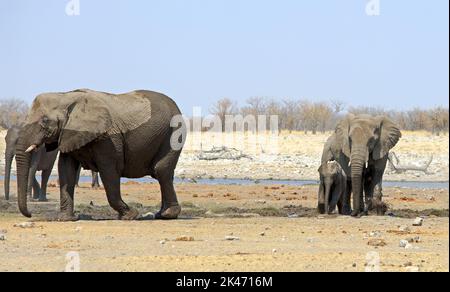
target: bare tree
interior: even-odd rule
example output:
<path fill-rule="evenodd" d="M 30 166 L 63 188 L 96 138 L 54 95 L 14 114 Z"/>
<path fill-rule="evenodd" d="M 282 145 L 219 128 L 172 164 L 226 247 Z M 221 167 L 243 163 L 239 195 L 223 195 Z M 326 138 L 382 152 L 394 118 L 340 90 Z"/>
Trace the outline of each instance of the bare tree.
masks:
<path fill-rule="evenodd" d="M 210 113 L 219 117 L 222 123 L 222 131 L 225 132 L 226 128 L 225 119 L 227 115 L 232 115 L 236 114 L 237 110 L 237 106 L 235 102 L 234 102 L 228 98 L 223 98 L 215 103 L 210 109 Z"/>
<path fill-rule="evenodd" d="M 446 131 L 448 132 L 449 128 L 449 114 L 448 110 L 447 110 L 442 107 L 437 107 L 429 111 L 429 116 L 431 124 L 433 134 L 435 134 L 439 136 L 441 132 Z"/>
<path fill-rule="evenodd" d="M 29 108 L 28 104 L 24 101 L 16 98 L 12 98 L 10 99 L 4 99 L 0 100 L 0 127 L 7 129 L 13 126 L 18 126 L 24 122 L 26 118 Z"/>
<path fill-rule="evenodd" d="M 283 104 L 281 110 L 281 128 L 289 131 L 290 132 L 295 131 L 293 130 L 298 130 L 300 125 L 300 117 L 301 113 L 300 112 L 300 104 L 298 101 L 288 100 L 283 100 Z"/>
<path fill-rule="evenodd" d="M 346 106 L 344 102 L 338 99 L 331 99 L 330 102 L 335 114 L 339 114 L 343 111 L 344 111 Z"/>

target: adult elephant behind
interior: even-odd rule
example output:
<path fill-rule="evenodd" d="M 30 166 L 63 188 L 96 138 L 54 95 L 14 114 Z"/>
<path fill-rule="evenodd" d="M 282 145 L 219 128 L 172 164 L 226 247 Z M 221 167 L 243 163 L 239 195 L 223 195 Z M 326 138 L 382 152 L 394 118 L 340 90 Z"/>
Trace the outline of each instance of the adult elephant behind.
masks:
<path fill-rule="evenodd" d="M 85 169 L 99 172 L 104 185 L 110 206 L 119 213 L 119 219 L 132 220 L 138 217 L 138 211 L 129 207 L 122 199 L 120 189 L 120 177 L 139 178 L 149 175 L 157 179 L 160 183 L 162 195 L 162 204 L 160 212 L 156 214 L 156 219 L 176 219 L 181 211 L 173 185 L 173 176 L 183 145 L 185 128 L 181 118 L 181 113 L 174 101 L 165 95 L 148 91 L 138 91 L 116 95 L 84 89 L 65 93 L 49 93 L 38 96 L 34 101 L 24 128 L 19 137 L 16 158 L 17 164 L 19 209 L 24 216 L 31 217 L 27 207 L 26 184 L 31 156 L 30 152 L 44 144 L 49 151 L 57 148 L 61 151 L 58 166 L 60 181 L 61 211 L 55 219 L 59 221 L 70 221 L 78 219 L 74 216 L 74 191 L 79 164 Z M 175 126 L 174 117 L 179 122 Z"/>
<path fill-rule="evenodd" d="M 40 201 L 45 201 L 47 200 L 46 196 L 47 184 L 53 168 L 57 155 L 58 151 L 46 152 L 45 147 L 41 147 L 33 153 L 28 172 L 27 195 L 28 196 Z M 10 183 L 12 162 L 16 153 L 16 149 L 21 127 L 11 127 L 7 132 L 5 139 L 6 144 L 5 159 L 5 181 L 4 183 L 5 199 L 9 201 L 10 193 Z M 35 176 L 37 171 L 42 171 L 41 180 L 41 184 L 40 186 Z"/>
<path fill-rule="evenodd" d="M 41 202 L 47 201 L 47 185 L 57 158 L 58 151 L 56 150 L 47 153 L 45 146 L 42 146 L 34 152 L 32 156 L 29 170 L 27 190 L 27 196 Z M 4 183 L 5 199 L 10 200 L 10 186 L 12 162 L 16 153 L 17 144 L 21 127 L 15 126 L 9 129 L 5 137 L 6 146 L 5 155 L 5 179 Z M 92 188 L 96 189 L 100 188 L 98 176 L 98 173 L 92 171 Z M 36 178 L 36 173 L 41 170 L 41 182 L 40 186 Z M 78 169 L 77 182 L 78 183 L 81 167 Z"/>
<path fill-rule="evenodd" d="M 347 175 L 351 180 L 351 189 L 353 192 L 353 210 L 351 215 L 357 217 L 365 214 L 376 207 L 378 215 L 384 215 L 386 210 L 385 206 L 382 202 L 382 185 L 383 177 L 387 164 L 389 151 L 396 145 L 402 136 L 398 126 L 393 121 L 388 118 L 383 116 L 355 115 L 350 114 L 341 121 L 336 128 L 335 134 L 329 139 L 325 147 L 322 159 L 322 163 L 328 161 L 335 160 L 339 162 Z M 365 194 L 366 201 L 364 203 L 363 193 Z"/>

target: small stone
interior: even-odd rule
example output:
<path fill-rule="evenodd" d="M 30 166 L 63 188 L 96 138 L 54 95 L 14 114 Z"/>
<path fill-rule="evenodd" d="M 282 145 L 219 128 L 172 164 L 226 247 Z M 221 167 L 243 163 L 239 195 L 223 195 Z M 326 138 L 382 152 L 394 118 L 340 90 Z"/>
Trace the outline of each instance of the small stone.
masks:
<path fill-rule="evenodd" d="M 353 268 L 356 268 L 357 266 L 356 262 L 355 264 L 354 262 L 352 265 Z"/>
<path fill-rule="evenodd" d="M 431 195 L 432 196 L 427 196 L 427 198 L 425 198 L 429 201 L 434 201 L 432 202 L 436 201 L 436 198 L 435 197 Z"/>
<path fill-rule="evenodd" d="M 413 225 L 414 226 L 419 227 L 423 225 L 424 219 L 420 217 L 417 217 L 414 222 Z"/>
<path fill-rule="evenodd" d="M 407 243 L 408 244 L 410 243 L 406 240 L 401 240 L 399 246 L 403 248 L 406 247 Z"/>
<path fill-rule="evenodd" d="M 260 235 L 260 236 L 264 236 L 263 237 L 267 234 L 265 232 L 261 232 Z"/>
<path fill-rule="evenodd" d="M 402 248 L 408 249 L 412 249 L 413 247 L 409 242 L 408 240 L 401 240 L 399 246 Z"/>
<path fill-rule="evenodd" d="M 80 232 L 82 229 L 83 228 L 79 226 L 75 228 L 75 232 Z"/>
<path fill-rule="evenodd" d="M 233 236 L 229 235 L 231 236 L 227 236 L 226 235 L 225 240 L 230 241 L 239 241 L 240 239 L 239 237 Z"/>
<path fill-rule="evenodd" d="M 161 240 L 159 243 L 162 245 L 165 245 L 166 243 L 166 241 L 165 240 Z"/>
<path fill-rule="evenodd" d="M 33 228 L 35 227 L 35 223 L 33 222 L 22 222 L 24 223 L 19 223 L 14 225 L 14 227 L 19 228 L 27 229 L 28 228 Z"/>
<path fill-rule="evenodd" d="M 6 241 L 6 235 L 2 233 L 0 233 L 0 241 Z"/>
<path fill-rule="evenodd" d="M 273 253 L 277 253 L 277 249 L 273 249 L 272 252 Z"/>

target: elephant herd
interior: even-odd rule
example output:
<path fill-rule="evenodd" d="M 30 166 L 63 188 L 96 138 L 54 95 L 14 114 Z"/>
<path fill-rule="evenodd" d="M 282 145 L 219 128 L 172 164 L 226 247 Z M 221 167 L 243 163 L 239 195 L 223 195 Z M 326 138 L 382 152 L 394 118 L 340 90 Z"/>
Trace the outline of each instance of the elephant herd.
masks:
<path fill-rule="evenodd" d="M 60 191 L 60 212 L 54 217 L 45 219 L 59 221 L 71 221 L 79 219 L 74 215 L 74 194 L 81 167 L 99 174 L 103 183 L 109 204 L 116 211 L 122 220 L 135 220 L 140 214 L 121 199 L 120 178 L 141 178 L 148 175 L 159 181 L 162 202 L 160 211 L 155 215 L 155 219 L 177 219 L 181 211 L 173 183 L 175 169 L 185 141 L 185 125 L 180 121 L 181 113 L 175 102 L 164 94 L 148 91 L 136 91 L 118 95 L 84 89 L 64 93 L 48 93 L 37 96 L 22 128 L 8 131 L 7 139 L 7 145 L 6 158 L 6 169 L 12 168 L 10 156 L 15 154 L 17 167 L 17 191 L 19 211 L 26 217 L 32 216 L 28 209 L 27 200 L 34 185 L 34 199 L 46 200 L 46 185 L 58 151 L 59 155 L 58 167 Z M 337 206 L 340 214 L 358 216 L 366 214 L 374 208 L 381 215 L 385 210 L 382 200 L 382 178 L 387 163 L 389 150 L 399 141 L 401 134 L 397 126 L 386 117 L 356 116 L 350 115 L 339 123 L 335 132 L 326 143 L 320 169 L 320 184 L 318 210 L 322 213 L 332 213 Z M 43 170 L 41 190 L 34 176 L 36 170 Z M 9 171 L 7 171 L 7 190 L 5 182 L 5 193 L 9 196 Z M 350 201 L 353 192 L 353 209 Z"/>

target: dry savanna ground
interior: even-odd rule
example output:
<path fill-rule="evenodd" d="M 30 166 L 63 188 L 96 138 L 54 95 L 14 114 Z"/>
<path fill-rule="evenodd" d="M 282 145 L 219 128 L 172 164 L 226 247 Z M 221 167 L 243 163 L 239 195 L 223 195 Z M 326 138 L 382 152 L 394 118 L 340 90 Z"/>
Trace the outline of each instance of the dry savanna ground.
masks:
<path fill-rule="evenodd" d="M 0 271 L 63 271 L 68 263 L 66 254 L 75 251 L 80 255 L 81 271 L 364 271 L 371 268 L 371 263 L 379 263 L 380 271 L 449 271 L 449 245 L 448 190 L 422 190 L 391 188 L 385 190 L 386 201 L 391 206 L 390 215 L 383 217 L 372 216 L 359 219 L 337 216 L 318 216 L 315 210 L 317 186 L 208 186 L 192 184 L 176 185 L 183 211 L 181 218 L 175 221 L 153 221 L 149 215 L 142 221 L 127 222 L 115 221 L 117 215 L 108 207 L 103 190 L 92 190 L 84 183 L 77 191 L 76 200 L 77 208 L 82 220 L 70 223 L 41 222 L 40 217 L 47 212 L 55 212 L 58 206 L 56 182 L 50 182 L 49 203 L 30 202 L 30 208 L 35 216 L 33 225 L 23 228 L 14 226 L 28 220 L 19 215 L 14 200 L 10 202 L 0 201 L 0 231 L 5 237 L 0 243 Z M 159 185 L 128 182 L 122 186 L 124 199 L 144 214 L 157 211 L 160 201 Z M 423 216 L 425 220 L 422 226 L 412 226 L 416 216 Z M 411 241 L 409 248 L 399 246 L 402 240 Z"/>

